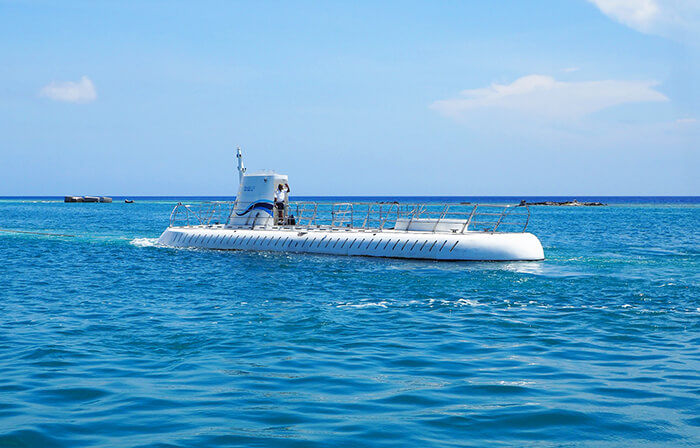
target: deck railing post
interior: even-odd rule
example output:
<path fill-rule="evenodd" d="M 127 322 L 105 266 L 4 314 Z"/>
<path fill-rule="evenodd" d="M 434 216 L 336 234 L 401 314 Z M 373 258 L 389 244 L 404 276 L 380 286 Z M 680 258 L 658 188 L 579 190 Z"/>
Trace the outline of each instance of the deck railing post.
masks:
<path fill-rule="evenodd" d="M 472 211 L 470 213 L 466 223 L 464 225 L 461 232 L 459 233 L 463 233 L 468 230 L 468 228 L 476 212 L 478 205 L 477 203 L 472 209 Z"/>
<path fill-rule="evenodd" d="M 432 231 L 435 232 L 440 222 L 445 216 L 450 206 L 449 204 L 445 204 L 441 212 L 436 221 Z"/>
<path fill-rule="evenodd" d="M 502 210 L 498 220 L 495 225 L 492 231 L 492 232 L 496 232 L 503 219 L 506 214 L 506 213 L 509 208 L 509 206 L 505 206 Z"/>
<path fill-rule="evenodd" d="M 525 232 L 526 229 L 529 224 L 530 214 L 529 206 L 528 205 L 524 205 L 527 211 L 526 220 L 525 224 L 521 232 Z"/>

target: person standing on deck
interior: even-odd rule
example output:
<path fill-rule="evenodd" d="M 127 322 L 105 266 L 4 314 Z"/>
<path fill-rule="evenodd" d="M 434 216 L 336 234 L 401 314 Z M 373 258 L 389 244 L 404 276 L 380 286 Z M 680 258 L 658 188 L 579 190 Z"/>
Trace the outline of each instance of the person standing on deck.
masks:
<path fill-rule="evenodd" d="M 277 219 L 277 224 L 284 224 L 284 210 L 287 196 L 290 191 L 289 184 L 279 184 L 274 197 L 275 208 L 278 214 Z"/>

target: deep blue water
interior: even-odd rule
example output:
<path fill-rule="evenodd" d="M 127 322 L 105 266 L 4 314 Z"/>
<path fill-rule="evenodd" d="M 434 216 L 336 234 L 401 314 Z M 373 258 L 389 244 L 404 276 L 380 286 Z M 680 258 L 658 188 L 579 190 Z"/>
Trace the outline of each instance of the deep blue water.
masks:
<path fill-rule="evenodd" d="M 161 248 L 152 244 L 168 222 L 174 198 L 139 198 L 135 204 L 69 204 L 26 199 L 0 199 L 0 228 L 68 235 L 58 236 L 0 232 L 0 446 L 64 447 L 341 446 L 696 446 L 700 445 L 700 200 L 696 198 L 576 198 L 613 204 L 594 208 L 533 207 L 529 230 L 541 238 L 547 259 L 542 262 L 494 263 L 446 263 L 402 260 Z"/>

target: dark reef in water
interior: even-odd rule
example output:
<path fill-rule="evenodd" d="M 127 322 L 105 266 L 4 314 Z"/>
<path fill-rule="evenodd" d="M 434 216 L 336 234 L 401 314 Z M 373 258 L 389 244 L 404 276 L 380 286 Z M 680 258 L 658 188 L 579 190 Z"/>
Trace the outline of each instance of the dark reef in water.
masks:
<path fill-rule="evenodd" d="M 112 203 L 112 197 L 92 196 L 65 196 L 63 201 L 67 203 L 84 202 L 93 203 L 97 202 L 106 203 Z"/>
<path fill-rule="evenodd" d="M 608 205 L 600 202 L 578 202 L 575 198 L 571 201 L 560 201 L 562 202 L 554 201 L 532 202 L 521 201 L 521 205 L 535 205 L 558 206 L 606 206 Z"/>

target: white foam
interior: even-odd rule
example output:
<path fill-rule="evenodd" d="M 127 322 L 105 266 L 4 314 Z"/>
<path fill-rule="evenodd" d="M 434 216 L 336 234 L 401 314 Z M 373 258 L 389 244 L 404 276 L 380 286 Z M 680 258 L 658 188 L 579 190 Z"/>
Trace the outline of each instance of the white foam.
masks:
<path fill-rule="evenodd" d="M 503 380 L 499 382 L 500 385 L 507 386 L 527 386 L 531 385 L 536 384 L 535 381 L 523 381 L 525 380 L 517 381 L 503 381 Z"/>
<path fill-rule="evenodd" d="M 351 303 L 345 303 L 339 304 L 336 306 L 340 308 L 342 307 L 363 308 L 372 307 L 376 307 L 387 308 L 388 302 L 386 301 L 382 301 L 378 302 L 373 302 Z"/>
<path fill-rule="evenodd" d="M 454 302 L 455 305 L 460 306 L 470 306 L 474 307 L 478 306 L 482 306 L 486 305 L 474 300 L 461 298 Z M 448 302 L 450 301 L 443 301 L 443 303 Z"/>
<path fill-rule="evenodd" d="M 158 239 L 156 238 L 136 238 L 132 240 L 129 243 L 137 247 L 154 247 L 158 245 Z"/>

